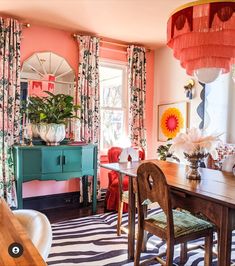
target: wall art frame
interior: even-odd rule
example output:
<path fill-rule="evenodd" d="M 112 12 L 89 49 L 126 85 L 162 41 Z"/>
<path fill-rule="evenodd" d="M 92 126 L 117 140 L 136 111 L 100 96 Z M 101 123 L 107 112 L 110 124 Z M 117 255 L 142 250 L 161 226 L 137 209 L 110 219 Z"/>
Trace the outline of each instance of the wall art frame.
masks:
<path fill-rule="evenodd" d="M 164 142 L 175 137 L 179 132 L 185 132 L 189 125 L 189 103 L 186 101 L 182 101 L 180 102 L 169 103 L 163 104 L 159 104 L 158 107 L 158 141 Z"/>

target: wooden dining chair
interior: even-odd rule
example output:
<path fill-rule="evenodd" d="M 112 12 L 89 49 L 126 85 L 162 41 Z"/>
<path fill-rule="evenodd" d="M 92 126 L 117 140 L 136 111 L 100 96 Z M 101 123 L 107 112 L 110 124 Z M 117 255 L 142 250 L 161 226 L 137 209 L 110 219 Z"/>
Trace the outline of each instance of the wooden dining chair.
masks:
<path fill-rule="evenodd" d="M 187 262 L 187 242 L 198 238 L 205 237 L 205 258 L 204 265 L 208 266 L 212 264 L 213 227 L 212 224 L 207 221 L 200 219 L 185 211 L 172 210 L 170 193 L 170 189 L 166 181 L 164 174 L 158 166 L 151 162 L 147 162 L 140 165 L 137 171 L 137 192 L 138 204 L 137 202 L 138 210 L 138 231 L 136 249 L 134 265 L 136 266 L 140 265 L 140 255 L 143 243 L 144 233 L 146 231 L 165 240 L 167 244 L 167 251 L 153 258 L 163 265 L 171 266 L 173 265 L 174 245 L 181 244 L 180 262 L 183 264 Z M 145 205 L 150 203 L 157 202 L 163 210 L 155 215 L 147 215 L 145 209 Z M 165 261 L 161 258 L 166 254 L 166 259 Z"/>

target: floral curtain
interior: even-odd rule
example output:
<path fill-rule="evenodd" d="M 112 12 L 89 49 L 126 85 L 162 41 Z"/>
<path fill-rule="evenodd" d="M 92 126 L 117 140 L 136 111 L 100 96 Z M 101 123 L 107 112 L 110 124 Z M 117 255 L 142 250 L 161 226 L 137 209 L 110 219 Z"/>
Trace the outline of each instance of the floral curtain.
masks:
<path fill-rule="evenodd" d="M 99 38 L 88 36 L 78 36 L 77 38 L 79 46 L 79 56 L 78 91 L 78 99 L 80 100 L 81 108 L 81 137 L 84 138 L 87 142 L 92 143 L 99 144 L 100 127 L 99 94 Z"/>
<path fill-rule="evenodd" d="M 16 207 L 17 205 L 17 200 L 15 184 L 14 169 L 12 150 L 12 144 L 19 142 L 20 120 L 20 46 L 21 26 L 18 21 L 9 18 L 5 19 L 0 17 L 0 196 L 5 198 L 9 206 Z"/>
<path fill-rule="evenodd" d="M 146 88 L 146 65 L 145 48 L 132 45 L 129 46 L 127 51 L 128 53 L 128 83 L 130 94 L 130 119 L 129 121 L 131 142 L 133 146 L 138 146 L 146 149 L 146 131 L 144 123 L 145 117 Z"/>
<path fill-rule="evenodd" d="M 98 150 L 99 152 L 100 132 L 100 113 L 99 90 L 99 45 L 100 41 L 98 37 L 84 36 L 78 36 L 77 39 L 79 47 L 79 59 L 78 82 L 78 100 L 81 106 L 81 138 L 82 138 L 89 143 L 97 144 Z M 91 202 L 91 195 L 93 190 L 90 179 L 88 185 L 88 201 Z M 81 201 L 83 201 L 83 193 L 82 189 L 80 190 L 81 196 Z M 82 187 L 82 183 L 80 183 L 80 187 Z M 99 191 L 99 184 L 98 189 Z"/>

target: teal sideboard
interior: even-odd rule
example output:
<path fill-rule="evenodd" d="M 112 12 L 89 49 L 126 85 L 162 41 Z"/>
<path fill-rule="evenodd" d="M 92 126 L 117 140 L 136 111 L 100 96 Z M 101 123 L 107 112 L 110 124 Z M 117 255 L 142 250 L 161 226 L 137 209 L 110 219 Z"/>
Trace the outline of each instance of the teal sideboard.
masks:
<path fill-rule="evenodd" d="M 15 172 L 17 184 L 17 190 L 18 208 L 23 208 L 22 189 L 22 183 L 34 180 L 39 180 L 43 181 L 48 180 L 54 180 L 58 181 L 67 180 L 73 178 L 80 178 L 84 176 L 93 176 L 92 189 L 92 207 L 93 213 L 96 213 L 96 206 L 97 168 L 97 146 L 92 144 L 80 146 L 71 146 L 67 145 L 53 146 L 38 145 L 34 146 L 14 146 L 14 158 Z"/>

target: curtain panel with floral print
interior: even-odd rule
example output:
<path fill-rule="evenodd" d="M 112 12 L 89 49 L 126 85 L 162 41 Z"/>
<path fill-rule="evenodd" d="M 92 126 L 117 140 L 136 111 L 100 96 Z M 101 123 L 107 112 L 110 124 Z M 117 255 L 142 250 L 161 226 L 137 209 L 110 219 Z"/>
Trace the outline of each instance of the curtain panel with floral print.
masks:
<path fill-rule="evenodd" d="M 134 147 L 135 146 L 141 147 L 145 149 L 146 147 L 146 131 L 144 121 L 145 123 L 145 114 L 146 92 L 146 58 L 145 54 L 146 54 L 145 48 L 132 45 L 129 46 L 127 51 L 128 53 L 128 83 L 130 94 L 130 118 L 129 122 L 131 143 Z"/>
<path fill-rule="evenodd" d="M 16 20 L 8 18 L 0 18 L 0 195 L 6 199 L 9 206 L 16 207 L 17 205 L 17 199 L 15 186 L 14 167 L 12 149 L 12 145 L 19 142 L 20 124 L 20 45 L 21 27 L 20 23 Z"/>
<path fill-rule="evenodd" d="M 81 109 L 81 137 L 85 139 L 89 143 L 99 144 L 100 134 L 100 117 L 99 86 L 99 42 L 100 44 L 99 38 L 88 36 L 78 36 L 77 38 L 79 46 L 79 56 L 78 91 L 78 100 L 80 101 Z"/>

